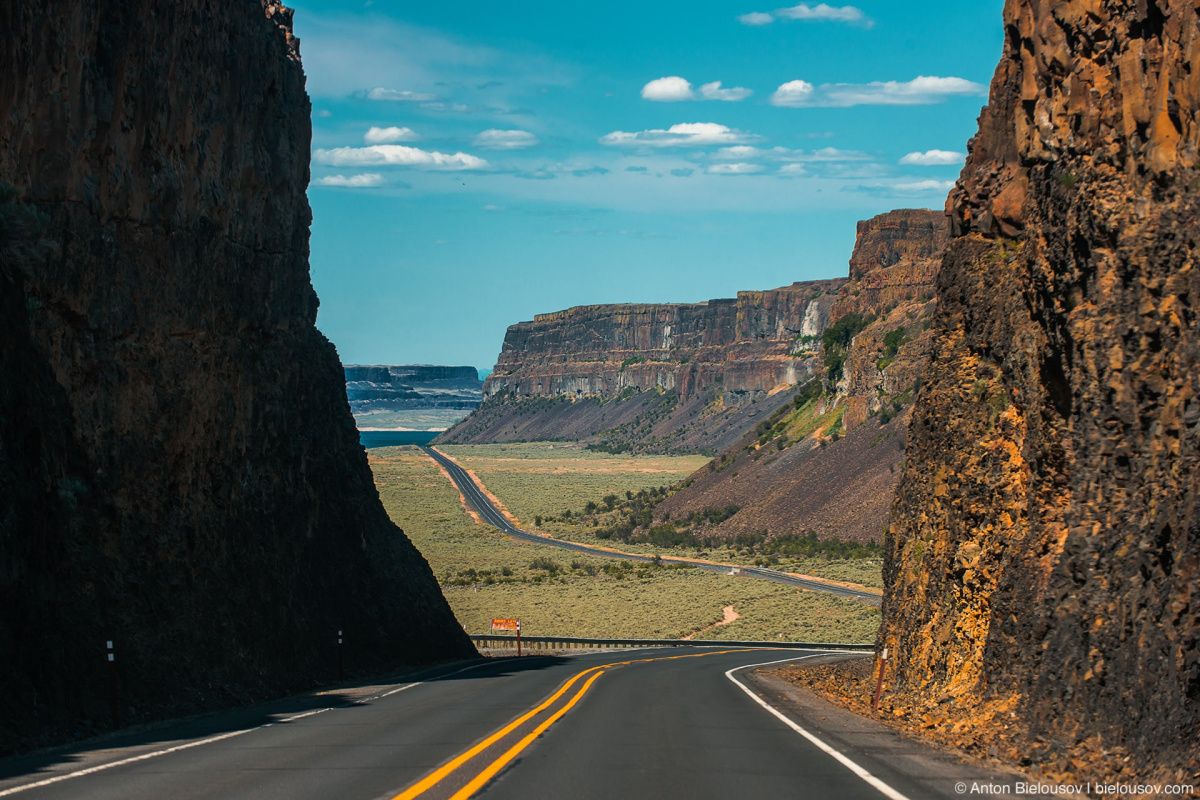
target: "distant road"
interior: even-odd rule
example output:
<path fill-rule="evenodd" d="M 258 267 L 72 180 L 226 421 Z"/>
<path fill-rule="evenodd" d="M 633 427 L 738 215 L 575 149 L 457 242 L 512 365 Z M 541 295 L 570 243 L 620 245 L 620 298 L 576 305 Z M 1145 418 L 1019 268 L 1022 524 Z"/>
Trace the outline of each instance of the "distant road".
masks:
<path fill-rule="evenodd" d="M 220 713 L 117 735 L 0 762 L 0 797 L 24 800 L 248 800 L 430 800 L 571 798 L 575 800 L 728 800 L 732 798 L 802 798 L 852 800 L 955 798 L 954 783 L 984 778 L 984 769 L 932 751 L 874 722 L 805 698 L 776 678 L 758 675 L 752 667 L 785 661 L 815 663 L 857 657 L 810 650 L 730 650 L 690 647 L 503 659 L 452 666 L 408 682 L 343 686 L 262 707 Z"/>
<path fill-rule="evenodd" d="M 643 562 L 653 562 L 655 558 L 643 554 L 625 553 L 529 533 L 516 527 L 493 505 L 470 475 L 451 459 L 432 447 L 422 446 L 423 450 L 447 471 L 452 480 L 471 506 L 483 520 L 513 538 L 595 556 Z M 809 578 L 799 577 L 768 568 L 718 564 L 673 557 L 661 557 L 663 562 L 680 563 L 719 573 L 726 573 L 735 566 L 745 575 L 861 601 L 874 606 L 881 605 L 881 595 Z"/>

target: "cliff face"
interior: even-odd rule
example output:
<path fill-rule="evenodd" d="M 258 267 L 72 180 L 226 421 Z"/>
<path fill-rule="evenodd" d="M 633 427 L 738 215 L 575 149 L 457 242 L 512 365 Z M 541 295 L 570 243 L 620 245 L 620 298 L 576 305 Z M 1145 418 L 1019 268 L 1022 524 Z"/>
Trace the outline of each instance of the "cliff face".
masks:
<path fill-rule="evenodd" d="M 737 300 L 716 300 L 701 304 L 587 306 L 536 316 L 534 321 L 510 326 L 497 365 L 485 384 L 485 398 L 501 394 L 526 397 L 564 395 L 614 397 L 626 389 L 643 390 L 653 388 L 676 390 L 682 399 L 719 385 L 727 402 L 742 403 L 781 384 L 793 384 L 808 369 L 803 359 L 793 357 L 797 337 L 818 335 L 825 327 L 840 280 L 799 283 L 772 291 L 738 293 Z"/>
<path fill-rule="evenodd" d="M 908 414 L 905 410 L 925 366 L 932 337 L 929 324 L 934 308 L 934 282 L 950 233 L 944 211 L 896 210 L 859 223 L 855 247 L 850 262 L 850 278 L 839 289 L 821 331 L 832 323 L 852 326 L 834 342 L 803 341 L 802 351 L 821 358 L 821 367 L 840 369 L 841 376 L 810 387 L 791 408 L 780 409 L 728 449 L 715 464 L 694 474 L 684 488 L 658 506 L 659 519 L 683 518 L 694 512 L 737 505 L 741 510 L 711 528 L 707 533 L 730 537 L 767 531 L 771 535 L 813 532 L 822 537 L 873 543 L 882 539 L 903 453 Z"/>
<path fill-rule="evenodd" d="M 858 224 L 856 243 L 850 262 L 850 279 L 839 292 L 831 313 L 831 322 L 849 322 L 851 317 L 861 318 L 866 327 L 856 334 L 847 349 L 842 377 L 835 382 L 837 391 L 849 406 L 846 422 L 851 429 L 864 421 L 867 414 L 880 410 L 898 396 L 910 397 L 925 367 L 932 335 L 929 325 L 935 308 L 934 285 L 949 239 L 949 226 L 944 212 L 925 209 L 905 209 L 888 212 Z"/>
<path fill-rule="evenodd" d="M 804 337 L 818 336 L 828 324 L 836 293 L 843 280 L 798 283 L 771 291 L 738 293 L 737 298 L 690 304 L 585 306 L 544 315 L 509 328 L 496 368 L 484 384 L 484 406 L 441 438 L 449 443 L 595 437 L 610 449 L 714 451 L 737 440 L 756 416 L 790 398 L 785 392 L 820 370 L 819 358 L 803 345 Z"/>
<path fill-rule="evenodd" d="M 971 708 L 1020 718 L 1030 755 L 1060 756 L 1079 743 L 1105 755 L 1106 773 L 1195 775 L 1200 721 L 1200 341 L 1196 325 L 1200 275 L 1194 263 L 1200 206 L 1196 167 L 1200 132 L 1200 23 L 1194 3 L 1165 0 L 1043 3 L 1011 0 L 1005 6 L 1006 46 L 966 166 L 949 202 L 955 237 L 938 280 L 937 336 L 910 432 L 907 462 L 892 514 L 882 643 L 893 648 L 899 713 L 955 708 L 969 726 Z"/>
<path fill-rule="evenodd" d="M 336 630 L 344 628 L 357 670 L 443 659 L 472 653 L 424 561 L 382 511 L 349 411 L 336 352 L 314 327 L 317 302 L 308 278 L 309 106 L 289 11 L 271 0 L 233 3 L 199 0 L 175 3 L 19 0 L 0 9 L 0 68 L 13 79 L 0 85 L 0 174 L 46 217 L 38 234 L 0 225 L 0 237 L 39 237 L 46 245 L 24 254 L 0 243 L 4 349 L 0 367 L 0 641 L 10 685 L 0 701 L 1 749 L 87 726 L 105 713 L 103 641 L 116 641 L 126 720 L 262 697 L 330 676 Z"/>

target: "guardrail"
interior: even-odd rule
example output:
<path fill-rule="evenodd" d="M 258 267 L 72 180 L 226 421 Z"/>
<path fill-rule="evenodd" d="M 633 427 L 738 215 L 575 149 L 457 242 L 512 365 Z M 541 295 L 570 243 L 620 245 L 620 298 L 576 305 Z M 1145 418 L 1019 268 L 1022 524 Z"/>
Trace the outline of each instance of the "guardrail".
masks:
<path fill-rule="evenodd" d="M 553 636 L 524 636 L 520 638 L 526 650 L 577 649 L 607 647 L 650 647 L 695 646 L 836 650 L 859 652 L 875 652 L 875 644 L 818 643 L 767 641 L 649 639 L 611 639 Z M 476 644 L 491 647 L 516 647 L 516 638 L 512 636 L 489 634 L 469 634 L 469 638 Z"/>

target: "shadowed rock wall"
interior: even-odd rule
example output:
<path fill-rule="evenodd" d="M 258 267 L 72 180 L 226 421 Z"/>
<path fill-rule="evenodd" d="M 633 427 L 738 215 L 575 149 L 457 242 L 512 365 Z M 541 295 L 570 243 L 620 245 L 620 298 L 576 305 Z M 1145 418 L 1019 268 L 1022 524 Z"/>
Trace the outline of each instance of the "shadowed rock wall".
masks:
<path fill-rule="evenodd" d="M 16 0 L 0 11 L 0 154 L 0 180 L 12 183 L 47 219 L 42 233 L 0 228 L 0 237 L 38 236 L 47 246 L 31 256 L 0 245 L 0 634 L 7 688 L 0 696 L 0 749 L 48 740 L 64 730 L 84 730 L 106 715 L 104 641 L 116 640 L 126 720 L 251 700 L 335 676 L 335 631 L 345 629 L 351 667 L 357 671 L 454 658 L 474 652 L 447 607 L 424 560 L 383 512 L 350 414 L 337 353 L 314 326 L 317 304 L 308 274 L 310 109 L 289 11 L 272 0 L 187 0 L 176 3 Z"/>

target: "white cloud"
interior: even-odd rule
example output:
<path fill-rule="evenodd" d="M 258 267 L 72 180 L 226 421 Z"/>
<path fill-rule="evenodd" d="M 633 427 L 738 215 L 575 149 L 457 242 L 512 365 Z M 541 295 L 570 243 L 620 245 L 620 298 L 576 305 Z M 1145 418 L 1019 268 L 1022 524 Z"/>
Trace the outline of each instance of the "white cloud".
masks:
<path fill-rule="evenodd" d="M 615 131 L 600 138 L 599 143 L 612 146 L 643 146 L 662 147 L 732 145 L 757 140 L 757 136 L 716 123 L 684 123 L 673 125 L 668 130 L 655 129 L 636 132 Z"/>
<path fill-rule="evenodd" d="M 333 116 L 332 112 L 326 109 L 322 109 L 317 112 L 315 116 L 322 118 L 329 118 Z"/>
<path fill-rule="evenodd" d="M 337 166 L 399 166 L 429 169 L 459 170 L 480 169 L 489 166 L 485 160 L 472 155 L 463 153 L 447 154 L 399 145 L 374 145 L 363 147 L 343 147 L 326 150 L 318 149 L 314 154 L 314 160 L 319 163 Z"/>
<path fill-rule="evenodd" d="M 641 89 L 641 98 L 657 102 L 681 102 L 697 100 L 708 100 L 737 102 L 745 99 L 753 94 L 752 90 L 742 87 L 733 87 L 723 90 L 721 81 L 710 82 L 702 85 L 697 96 L 690 82 L 680 76 L 669 76 L 650 81 Z"/>
<path fill-rule="evenodd" d="M 861 10 L 853 6 L 834 7 L 824 3 L 820 3 L 814 6 L 809 6 L 806 2 L 792 7 L 776 9 L 775 15 L 781 18 L 804 21 L 830 21 L 871 26 L 872 22 Z"/>
<path fill-rule="evenodd" d="M 768 150 L 746 145 L 738 145 L 722 148 L 713 153 L 713 158 L 719 160 L 742 161 L 752 159 L 791 162 L 819 162 L 832 163 L 870 160 L 871 156 L 861 151 L 843 150 L 831 147 L 810 151 L 790 149 L 778 146 Z"/>
<path fill-rule="evenodd" d="M 642 88 L 641 95 L 643 99 L 659 102 L 676 102 L 694 100 L 695 96 L 690 82 L 680 76 L 669 76 L 650 81 Z"/>
<path fill-rule="evenodd" d="M 503 150 L 520 149 L 534 146 L 540 143 L 537 137 L 530 132 L 519 130 L 511 130 L 489 129 L 478 134 L 473 141 L 475 145 L 482 148 Z"/>
<path fill-rule="evenodd" d="M 762 172 L 765 168 L 761 165 L 748 163 L 729 163 L 725 164 L 715 164 L 708 167 L 706 171 L 710 174 L 725 175 L 739 175 L 754 174 Z"/>
<path fill-rule="evenodd" d="M 895 183 L 888 187 L 896 191 L 906 193 L 943 193 L 947 192 L 954 187 L 955 181 L 922 180 L 924 181 Z"/>
<path fill-rule="evenodd" d="M 753 12 L 741 15 L 737 18 L 740 23 L 749 26 L 760 26 L 769 24 L 773 22 L 775 18 L 772 14 L 761 12 Z"/>
<path fill-rule="evenodd" d="M 415 140 L 419 138 L 409 127 L 391 127 L 383 128 L 372 126 L 363 137 L 365 144 L 383 144 Z"/>
<path fill-rule="evenodd" d="M 707 100 L 714 100 L 734 102 L 741 101 L 752 95 L 753 91 L 747 88 L 741 87 L 732 87 L 728 89 L 721 89 L 722 84 L 721 80 L 701 85 L 700 92 L 701 96 Z"/>
<path fill-rule="evenodd" d="M 377 187 L 383 184 L 383 176 L 377 173 L 366 173 L 348 176 L 340 175 L 325 176 L 312 182 L 316 185 L 325 186 L 361 188 L 368 188 Z"/>
<path fill-rule="evenodd" d="M 934 149 L 924 152 L 912 152 L 901 158 L 899 163 L 903 165 L 937 166 L 948 165 L 960 165 L 966 158 L 964 153 Z"/>
<path fill-rule="evenodd" d="M 850 150 L 842 150 L 837 148 L 829 147 L 811 151 L 790 151 L 790 155 L 784 159 L 791 161 L 814 162 L 841 162 L 870 160 L 870 156 L 865 152 Z M 779 151 L 783 148 L 775 148 Z"/>
<path fill-rule="evenodd" d="M 982 85 L 962 78 L 952 77 L 920 76 L 910 81 L 878 81 L 865 84 L 824 84 L 818 87 L 803 80 L 795 80 L 782 84 L 770 98 L 772 105 L 790 107 L 847 107 L 861 105 L 917 105 L 934 104 L 953 96 L 983 95 L 987 89 Z"/>
<path fill-rule="evenodd" d="M 421 93 L 417 93 L 405 90 L 403 91 L 377 87 L 367 92 L 367 99 L 377 101 L 406 102 L 424 102 L 437 100 L 437 96 L 433 94 Z"/>
<path fill-rule="evenodd" d="M 713 154 L 713 157 L 718 159 L 735 161 L 760 157 L 768 152 L 756 147 L 745 145 L 738 145 L 721 148 Z"/>
<path fill-rule="evenodd" d="M 808 174 L 807 168 L 801 163 L 787 163 L 780 167 L 778 171 L 780 175 L 791 176 L 799 176 Z"/>

